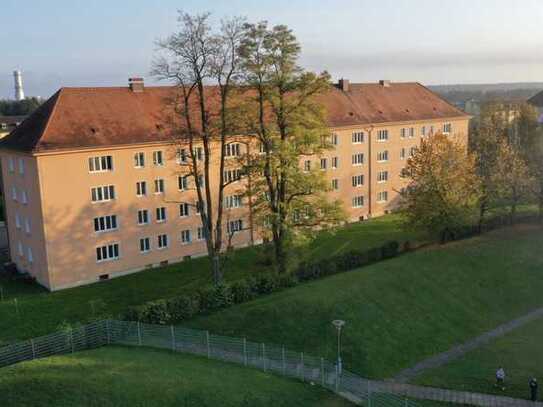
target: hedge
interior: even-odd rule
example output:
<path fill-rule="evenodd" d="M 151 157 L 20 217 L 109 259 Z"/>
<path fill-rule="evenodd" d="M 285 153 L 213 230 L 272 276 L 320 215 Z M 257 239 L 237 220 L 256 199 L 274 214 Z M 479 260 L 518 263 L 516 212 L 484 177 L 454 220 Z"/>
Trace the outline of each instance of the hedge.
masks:
<path fill-rule="evenodd" d="M 303 262 L 291 273 L 284 274 L 270 273 L 262 273 L 249 278 L 238 280 L 230 284 L 226 283 L 215 286 L 202 287 L 191 295 L 184 295 L 168 299 L 152 301 L 136 307 L 131 307 L 124 315 L 124 319 L 156 324 L 169 324 L 189 319 L 196 315 L 207 313 L 252 300 L 258 297 L 295 286 L 301 282 L 315 279 L 350 270 L 385 259 L 394 257 L 399 254 L 400 244 L 392 240 L 381 247 L 363 251 L 351 251 L 314 262 Z"/>

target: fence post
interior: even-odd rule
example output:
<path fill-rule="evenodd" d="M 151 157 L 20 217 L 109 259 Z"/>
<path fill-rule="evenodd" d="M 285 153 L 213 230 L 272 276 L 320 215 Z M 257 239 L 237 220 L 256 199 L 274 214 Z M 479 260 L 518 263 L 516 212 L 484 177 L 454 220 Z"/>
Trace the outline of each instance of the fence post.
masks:
<path fill-rule="evenodd" d="M 324 364 L 324 360 L 321 356 L 320 360 L 321 364 L 321 386 L 325 387 L 325 375 Z"/>
<path fill-rule="evenodd" d="M 335 365 L 335 392 L 337 393 L 339 390 L 339 368 L 337 362 Z"/>
<path fill-rule="evenodd" d="M 32 339 L 30 339 L 31 346 L 32 352 L 32 359 L 36 359 L 36 355 L 35 348 L 34 340 Z"/>
<path fill-rule="evenodd" d="M 372 402 L 371 393 L 371 385 L 369 379 L 367 382 L 367 387 L 368 403 L 368 407 L 371 407 Z"/>
<path fill-rule="evenodd" d="M 262 343 L 262 358 L 263 370 L 266 371 L 266 354 L 265 345 L 266 344 Z"/>
<path fill-rule="evenodd" d="M 142 346 L 142 341 L 141 324 L 139 320 L 137 323 L 138 339 L 138 345 Z"/>
<path fill-rule="evenodd" d="M 285 350 L 283 345 L 282 350 L 282 370 L 284 377 L 286 374 L 286 369 L 285 354 Z"/>
<path fill-rule="evenodd" d="M 211 358 L 211 353 L 210 340 L 210 336 L 209 331 L 206 331 L 206 335 L 207 351 L 207 357 L 210 358 Z"/>
<path fill-rule="evenodd" d="M 304 355 L 302 351 L 301 354 L 301 379 L 303 382 L 305 377 L 304 366 Z"/>
<path fill-rule="evenodd" d="M 171 325 L 171 335 L 172 347 L 172 351 L 176 352 L 176 347 L 175 334 L 174 327 L 175 326 Z"/>
<path fill-rule="evenodd" d="M 71 352 L 74 353 L 74 345 L 73 332 L 73 328 L 70 328 L 70 340 L 71 348 Z"/>
<path fill-rule="evenodd" d="M 408 398 L 406 397 L 404 401 L 404 406 L 407 407 L 408 407 L 409 403 L 408 402 Z"/>
<path fill-rule="evenodd" d="M 244 360 L 244 364 L 246 367 L 248 363 L 247 352 L 247 343 L 246 338 L 243 338 L 243 344 Z"/>

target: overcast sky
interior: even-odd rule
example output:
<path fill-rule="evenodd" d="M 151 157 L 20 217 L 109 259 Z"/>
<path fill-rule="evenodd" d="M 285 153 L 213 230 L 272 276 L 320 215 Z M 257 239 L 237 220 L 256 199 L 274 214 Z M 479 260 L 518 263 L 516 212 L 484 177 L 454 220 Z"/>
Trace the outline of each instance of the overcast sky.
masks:
<path fill-rule="evenodd" d="M 478 83 L 543 81 L 543 0 L 231 0 L 0 0 L 0 98 L 13 96 L 12 70 L 22 69 L 26 94 L 47 97 L 62 86 L 124 86 L 129 76 L 141 75 L 150 83 L 149 69 L 155 50 L 154 41 L 176 30 L 176 13 L 179 8 L 189 12 L 211 11 L 218 20 L 221 16 L 243 15 L 252 21 L 267 20 L 272 24 L 283 23 L 293 29 L 302 45 L 302 65 L 311 70 L 328 70 L 334 78 L 345 77 L 358 82 L 385 79 L 400 81 L 417 81 L 427 84 Z"/>

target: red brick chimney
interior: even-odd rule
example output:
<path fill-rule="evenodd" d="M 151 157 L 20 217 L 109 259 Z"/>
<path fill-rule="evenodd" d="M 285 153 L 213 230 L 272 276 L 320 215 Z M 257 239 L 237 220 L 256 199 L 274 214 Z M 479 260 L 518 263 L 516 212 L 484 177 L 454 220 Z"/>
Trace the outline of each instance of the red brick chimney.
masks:
<path fill-rule="evenodd" d="M 137 93 L 139 92 L 143 92 L 144 90 L 144 79 L 139 77 L 132 77 L 134 78 L 129 78 L 129 87 L 131 91 Z"/>

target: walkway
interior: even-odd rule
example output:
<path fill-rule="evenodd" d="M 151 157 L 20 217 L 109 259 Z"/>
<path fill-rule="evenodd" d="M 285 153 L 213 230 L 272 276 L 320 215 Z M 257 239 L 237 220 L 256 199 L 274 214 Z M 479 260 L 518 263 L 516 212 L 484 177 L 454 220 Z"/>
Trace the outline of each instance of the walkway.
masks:
<path fill-rule="evenodd" d="M 431 357 L 422 361 L 417 364 L 398 373 L 392 380 L 401 383 L 407 382 L 427 370 L 436 368 L 446 364 L 453 360 L 458 358 L 469 352 L 486 344 L 492 340 L 500 337 L 534 320 L 543 316 L 543 308 L 539 308 L 523 316 L 508 322 L 469 341 L 454 347 L 447 351 Z"/>
<path fill-rule="evenodd" d="M 487 407 L 543 407 L 543 402 L 532 402 L 528 400 L 485 394 L 426 387 L 400 383 L 388 382 L 370 381 L 371 393 L 391 393 L 396 395 L 415 399 L 435 401 Z M 343 392 L 339 394 L 355 403 L 361 403 L 365 400 L 351 393 Z"/>

